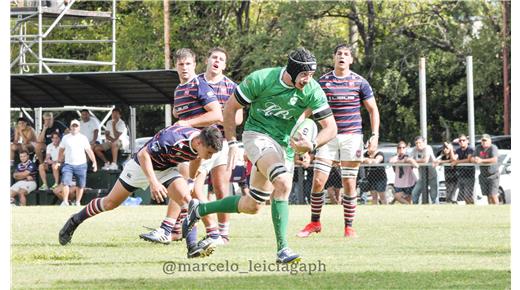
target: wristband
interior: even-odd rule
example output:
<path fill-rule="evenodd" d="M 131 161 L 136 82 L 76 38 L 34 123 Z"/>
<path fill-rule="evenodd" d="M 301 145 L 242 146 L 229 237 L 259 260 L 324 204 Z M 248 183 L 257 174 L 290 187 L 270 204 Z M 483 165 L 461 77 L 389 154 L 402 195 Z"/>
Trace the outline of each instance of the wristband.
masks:
<path fill-rule="evenodd" d="M 228 141 L 228 146 L 229 148 L 234 147 L 238 147 L 238 141 L 234 140 L 230 140 L 232 141 Z"/>

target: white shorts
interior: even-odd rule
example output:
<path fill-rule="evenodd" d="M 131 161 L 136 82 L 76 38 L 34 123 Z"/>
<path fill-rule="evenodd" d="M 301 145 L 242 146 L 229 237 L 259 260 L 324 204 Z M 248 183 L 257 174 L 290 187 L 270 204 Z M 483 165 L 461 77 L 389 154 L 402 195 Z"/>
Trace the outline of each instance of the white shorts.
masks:
<path fill-rule="evenodd" d="M 36 182 L 34 181 L 20 180 L 13 184 L 10 189 L 17 192 L 21 190 L 22 189 L 26 191 L 26 193 L 29 193 L 35 190 L 37 186 Z"/>
<path fill-rule="evenodd" d="M 325 159 L 335 161 L 362 161 L 363 143 L 363 134 L 338 134 L 336 137 L 318 149 L 314 157 L 319 157 Z"/>
<path fill-rule="evenodd" d="M 212 158 L 207 160 L 203 160 L 198 170 L 200 173 L 204 170 L 207 174 L 208 173 L 214 168 L 221 165 L 227 165 L 229 148 L 228 145 L 227 141 L 223 141 L 221 151 L 218 152 L 212 155 Z"/>
<path fill-rule="evenodd" d="M 135 160 L 131 159 L 125 165 L 119 177 L 121 179 L 127 184 L 133 187 L 145 189 L 149 186 L 149 182 L 140 165 L 135 162 Z M 180 173 L 178 172 L 177 167 L 172 167 L 165 170 L 161 171 L 154 170 L 154 174 L 160 183 L 164 183 L 169 180 L 174 178 L 181 177 Z"/>
<path fill-rule="evenodd" d="M 273 139 L 267 135 L 258 132 L 250 131 L 244 131 L 242 136 L 242 140 L 244 145 L 245 152 L 248 158 L 255 168 L 258 160 L 264 155 L 268 152 L 274 152 L 279 155 L 280 159 L 285 160 L 285 167 L 287 168 L 288 172 L 292 174 L 294 169 L 294 162 L 289 160 L 288 159 L 285 151 L 280 144 Z"/>

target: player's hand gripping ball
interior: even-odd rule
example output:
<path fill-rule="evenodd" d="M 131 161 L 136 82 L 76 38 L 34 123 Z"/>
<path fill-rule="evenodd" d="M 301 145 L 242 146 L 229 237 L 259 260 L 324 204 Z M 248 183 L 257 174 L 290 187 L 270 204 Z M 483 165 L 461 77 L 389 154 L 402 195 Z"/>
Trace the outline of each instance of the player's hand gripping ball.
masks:
<path fill-rule="evenodd" d="M 304 140 L 304 143 L 306 143 L 311 146 L 312 151 L 312 144 L 314 144 L 318 133 L 318 128 L 316 124 L 313 120 L 307 118 L 301 122 L 296 124 L 293 128 L 290 135 L 291 140 L 298 145 L 302 143 L 297 141 Z M 307 152 L 307 150 L 303 150 L 297 146 L 293 146 L 296 153 L 301 154 Z"/>

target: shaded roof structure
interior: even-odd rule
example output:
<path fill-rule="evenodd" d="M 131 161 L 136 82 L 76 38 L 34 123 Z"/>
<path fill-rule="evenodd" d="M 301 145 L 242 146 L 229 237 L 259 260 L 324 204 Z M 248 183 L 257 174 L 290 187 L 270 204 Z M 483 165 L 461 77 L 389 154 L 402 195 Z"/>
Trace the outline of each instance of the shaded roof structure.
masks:
<path fill-rule="evenodd" d="M 24 74 L 11 75 L 11 107 L 29 107 L 33 108 L 40 107 L 83 106 L 123 105 L 130 106 L 152 104 L 168 104 L 172 102 L 175 88 L 179 83 L 178 73 L 174 70 L 150 70 L 148 71 L 87 72 L 83 73 Z"/>

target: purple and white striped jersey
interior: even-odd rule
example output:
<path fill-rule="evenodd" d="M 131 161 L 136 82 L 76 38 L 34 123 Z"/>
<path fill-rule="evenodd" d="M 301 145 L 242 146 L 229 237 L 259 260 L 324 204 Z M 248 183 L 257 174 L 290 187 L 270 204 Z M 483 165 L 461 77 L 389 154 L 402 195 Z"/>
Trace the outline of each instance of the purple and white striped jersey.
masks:
<path fill-rule="evenodd" d="M 198 155 L 191 146 L 191 140 L 199 134 L 200 130 L 194 128 L 174 125 L 172 125 L 161 130 L 140 149 L 140 150 L 145 147 L 151 158 L 153 169 L 161 171 L 176 166 L 180 163 L 196 159 Z M 139 164 L 139 161 L 136 154 L 133 159 Z"/>
<path fill-rule="evenodd" d="M 214 83 L 207 81 L 203 73 L 198 75 L 199 82 L 203 83 L 204 82 L 212 89 L 220 104 L 223 110 L 225 104 L 234 92 L 236 88 L 237 84 L 227 77 L 225 76 L 221 81 Z M 224 136 L 224 131 L 222 125 L 217 125 L 223 136 Z"/>
<path fill-rule="evenodd" d="M 174 95 L 173 106 L 180 120 L 184 120 L 191 119 L 207 112 L 203 107 L 210 103 L 218 100 L 213 91 L 206 82 L 200 82 L 199 77 L 195 77 L 184 84 L 180 84 L 176 87 Z"/>
<path fill-rule="evenodd" d="M 24 163 L 20 162 L 16 167 L 16 172 L 23 172 L 27 170 L 30 172 L 30 176 L 32 176 L 34 181 L 36 178 L 37 167 L 35 163 L 34 163 L 30 160 L 28 160 L 28 161 Z"/>
<path fill-rule="evenodd" d="M 351 71 L 349 75 L 345 77 L 338 77 L 331 71 L 321 76 L 318 82 L 325 93 L 330 107 L 333 113 L 338 129 L 338 134 L 362 134 L 362 128 L 361 105 L 363 101 L 373 97 L 373 92 L 369 83 L 361 76 Z"/>

